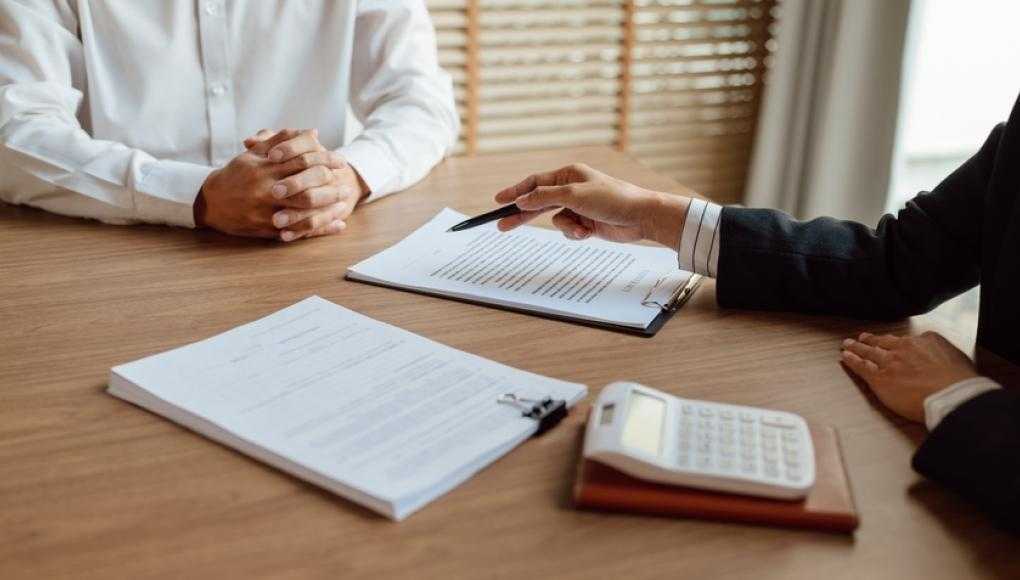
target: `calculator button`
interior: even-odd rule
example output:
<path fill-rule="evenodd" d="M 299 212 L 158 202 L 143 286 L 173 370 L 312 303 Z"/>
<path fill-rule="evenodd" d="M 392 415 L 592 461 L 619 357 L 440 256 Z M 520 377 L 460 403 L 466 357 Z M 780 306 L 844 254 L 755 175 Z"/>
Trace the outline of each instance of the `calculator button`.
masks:
<path fill-rule="evenodd" d="M 702 442 L 697 445 L 697 451 L 700 453 L 709 453 L 711 450 L 711 444 L 706 442 Z"/>
<path fill-rule="evenodd" d="M 746 460 L 750 461 L 756 458 L 755 450 L 752 448 L 745 448 L 747 447 L 741 449 L 741 457 Z"/>
<path fill-rule="evenodd" d="M 745 461 L 741 463 L 741 471 L 745 473 L 754 473 L 757 468 L 754 462 Z"/>
<path fill-rule="evenodd" d="M 711 457 L 707 455 L 699 456 L 697 464 L 699 469 L 708 469 L 711 465 Z"/>
<path fill-rule="evenodd" d="M 677 458 L 677 464 L 680 466 L 686 466 L 689 462 L 689 456 L 686 454 L 680 454 Z"/>
<path fill-rule="evenodd" d="M 778 462 L 778 455 L 776 451 L 771 449 L 765 449 L 763 452 L 763 457 L 765 461 L 770 462 Z"/>
<path fill-rule="evenodd" d="M 719 462 L 718 466 L 721 470 L 728 471 L 732 469 L 734 465 L 732 459 L 726 458 L 721 458 Z"/>
<path fill-rule="evenodd" d="M 802 477 L 801 473 L 799 469 L 787 469 L 786 474 L 786 478 L 791 481 L 799 481 Z"/>
<path fill-rule="evenodd" d="M 731 410 L 725 409 L 727 410 L 722 410 L 720 413 L 720 417 L 725 420 L 732 420 L 734 416 L 733 412 Z"/>
<path fill-rule="evenodd" d="M 796 432 L 792 431 L 787 431 L 782 433 L 782 438 L 784 442 L 788 443 L 792 443 L 799 442 L 799 436 Z"/>
<path fill-rule="evenodd" d="M 746 423 L 750 423 L 754 421 L 755 417 L 753 413 L 746 411 L 741 411 L 739 415 L 742 422 Z"/>
<path fill-rule="evenodd" d="M 703 407 L 699 410 L 699 415 L 702 417 L 710 417 L 714 416 L 714 413 L 711 408 Z"/>
<path fill-rule="evenodd" d="M 693 414 L 694 410 L 694 406 L 689 404 L 684 404 L 681 408 L 682 412 L 684 415 L 688 415 Z"/>
<path fill-rule="evenodd" d="M 767 439 L 762 441 L 762 448 L 769 450 L 777 450 L 778 446 L 775 440 Z"/>
<path fill-rule="evenodd" d="M 763 424 L 780 428 L 791 428 L 795 426 L 795 423 L 793 419 L 782 415 L 765 415 L 761 418 Z"/>
<path fill-rule="evenodd" d="M 772 464 L 766 464 L 764 468 L 764 474 L 768 477 L 774 478 L 778 478 L 779 474 L 778 467 Z"/>
<path fill-rule="evenodd" d="M 724 444 L 720 449 L 720 454 L 725 457 L 733 457 L 735 450 L 733 446 Z"/>

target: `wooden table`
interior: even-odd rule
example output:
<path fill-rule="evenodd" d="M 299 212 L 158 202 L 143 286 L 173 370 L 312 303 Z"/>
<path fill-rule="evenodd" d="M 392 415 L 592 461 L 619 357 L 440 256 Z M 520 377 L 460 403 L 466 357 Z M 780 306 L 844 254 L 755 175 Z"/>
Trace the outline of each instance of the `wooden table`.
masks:
<path fill-rule="evenodd" d="M 0 578 L 223 577 L 438 578 L 925 578 L 1020 577 L 1017 539 L 996 530 L 971 505 L 914 475 L 908 461 L 924 430 L 893 419 L 872 404 L 836 364 L 840 339 L 865 329 L 912 331 L 940 325 L 936 316 L 884 326 L 840 319 L 719 310 L 711 282 L 652 340 L 344 281 L 344 267 L 394 243 L 446 205 L 471 214 L 491 207 L 493 192 L 530 172 L 578 160 L 648 187 L 669 190 L 676 185 L 609 149 L 590 148 L 447 161 L 414 189 L 358 209 L 344 235 L 287 245 L 163 227 L 113 227 L 6 206 L 0 208 Z M 839 428 L 863 523 L 855 536 L 574 511 L 569 498 L 580 439 L 580 413 L 548 435 L 528 442 L 462 486 L 398 525 L 103 393 L 110 367 L 206 337 L 270 313 L 313 294 L 452 346 L 523 369 L 589 385 L 593 394 L 614 379 L 630 379 L 686 396 L 787 409 Z"/>

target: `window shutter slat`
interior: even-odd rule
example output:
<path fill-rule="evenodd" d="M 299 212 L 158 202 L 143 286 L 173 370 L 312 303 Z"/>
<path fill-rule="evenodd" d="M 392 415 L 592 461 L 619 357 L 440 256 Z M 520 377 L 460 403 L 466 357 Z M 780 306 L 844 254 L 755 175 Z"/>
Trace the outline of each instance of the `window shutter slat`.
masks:
<path fill-rule="evenodd" d="M 739 201 L 746 176 L 762 90 L 776 0 L 426 0 L 437 31 L 440 63 L 454 79 L 457 104 L 464 126 L 456 154 L 490 153 L 583 145 L 612 145 L 626 151 L 648 165 L 720 201 Z"/>

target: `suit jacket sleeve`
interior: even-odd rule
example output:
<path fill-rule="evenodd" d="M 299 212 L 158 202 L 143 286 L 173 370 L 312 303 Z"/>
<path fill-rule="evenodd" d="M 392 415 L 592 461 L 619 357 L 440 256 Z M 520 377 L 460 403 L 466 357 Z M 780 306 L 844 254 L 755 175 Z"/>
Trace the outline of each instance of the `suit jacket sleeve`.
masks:
<path fill-rule="evenodd" d="M 798 311 L 883 319 L 919 314 L 976 285 L 979 279 L 981 229 L 984 204 L 1003 126 L 994 128 L 981 150 L 930 192 L 917 195 L 895 216 L 885 215 L 875 230 L 858 223 L 825 218 L 802 222 L 776 210 L 727 208 L 722 211 L 717 289 L 719 304 L 727 307 Z"/>
<path fill-rule="evenodd" d="M 930 434 L 916 453 L 912 462 L 914 469 L 923 475 L 952 489 L 986 509 L 993 518 L 1006 527 L 1020 530 L 1020 392 L 1001 389 L 985 393 L 965 403 L 944 418 Z"/>

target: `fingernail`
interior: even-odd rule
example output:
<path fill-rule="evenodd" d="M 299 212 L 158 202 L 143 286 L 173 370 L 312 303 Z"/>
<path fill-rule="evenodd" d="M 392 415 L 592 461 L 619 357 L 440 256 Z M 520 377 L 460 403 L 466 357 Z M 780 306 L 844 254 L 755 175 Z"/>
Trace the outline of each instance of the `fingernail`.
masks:
<path fill-rule="evenodd" d="M 846 338 L 842 343 L 843 348 L 844 347 L 848 347 L 854 343 L 854 339 Z"/>
<path fill-rule="evenodd" d="M 282 151 L 276 150 L 272 150 L 268 156 L 269 160 L 274 162 L 278 162 L 282 159 L 283 155 Z"/>
<path fill-rule="evenodd" d="M 275 227 L 280 228 L 285 227 L 290 222 L 288 215 L 283 212 L 277 212 L 273 217 L 273 222 Z"/>
<path fill-rule="evenodd" d="M 285 231 L 281 233 L 281 239 L 285 242 L 293 241 L 296 237 L 296 233 L 289 231 Z"/>
<path fill-rule="evenodd" d="M 586 234 L 586 230 L 583 228 L 578 228 L 574 230 L 574 232 L 575 236 L 579 239 L 583 238 Z"/>
<path fill-rule="evenodd" d="M 333 228 L 334 228 L 340 231 L 344 230 L 346 228 L 346 224 L 342 221 L 338 220 L 334 220 L 332 224 Z"/>
<path fill-rule="evenodd" d="M 286 196 L 287 190 L 285 186 L 281 184 L 277 184 L 272 187 L 272 193 L 275 198 L 280 199 Z"/>

